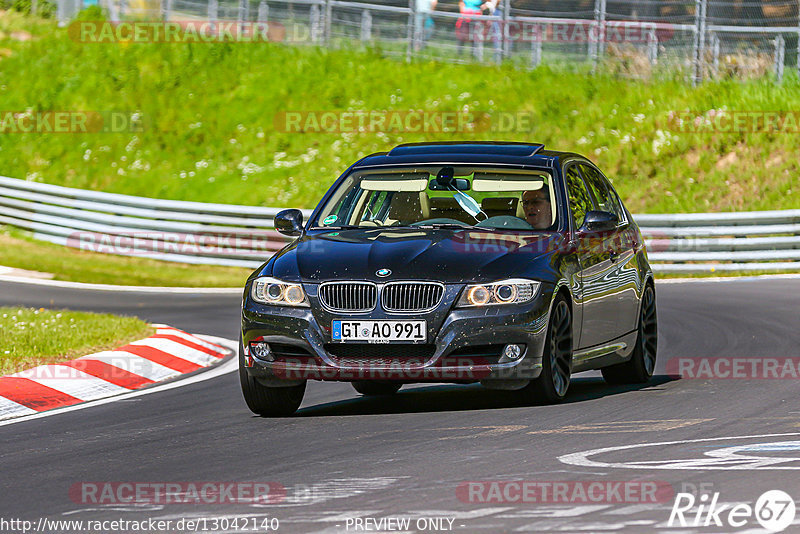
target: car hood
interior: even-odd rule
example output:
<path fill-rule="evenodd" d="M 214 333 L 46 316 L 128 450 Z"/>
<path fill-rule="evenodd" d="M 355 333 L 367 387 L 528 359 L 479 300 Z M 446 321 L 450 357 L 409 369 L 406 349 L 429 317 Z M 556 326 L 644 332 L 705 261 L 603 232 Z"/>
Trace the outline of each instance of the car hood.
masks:
<path fill-rule="evenodd" d="M 469 281 L 490 281 L 509 277 L 530 275 L 531 261 L 561 246 L 562 236 L 552 233 L 510 233 L 479 230 L 457 230 L 443 229 L 429 230 L 403 228 L 399 229 L 350 229 L 306 234 L 277 254 L 269 263 L 272 276 L 280 279 L 309 282 L 320 282 L 332 280 L 365 280 L 380 281 L 410 279 L 434 280 L 449 283 Z M 378 277 L 377 270 L 388 269 L 392 273 L 385 277 Z"/>

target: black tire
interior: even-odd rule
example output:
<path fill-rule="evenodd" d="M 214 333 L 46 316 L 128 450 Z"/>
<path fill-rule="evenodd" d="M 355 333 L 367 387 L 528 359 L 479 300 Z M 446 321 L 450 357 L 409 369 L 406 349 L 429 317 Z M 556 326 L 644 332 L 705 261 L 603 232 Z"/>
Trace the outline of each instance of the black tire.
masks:
<path fill-rule="evenodd" d="M 402 383 L 392 382 L 368 381 L 356 381 L 352 383 L 353 388 L 359 393 L 366 396 L 381 396 L 392 395 L 396 393 L 401 389 Z"/>
<path fill-rule="evenodd" d="M 280 417 L 292 415 L 299 407 L 302 401 L 306 387 L 305 381 L 298 385 L 285 387 L 269 387 L 262 384 L 255 378 L 249 376 L 244 366 L 244 356 L 240 341 L 239 374 L 241 387 L 246 404 L 253 413 L 265 417 Z"/>
<path fill-rule="evenodd" d="M 554 302 L 548 326 L 542 360 L 542 371 L 539 377 L 528 384 L 521 392 L 526 402 L 531 403 L 545 403 L 550 404 L 562 401 L 566 396 L 570 381 L 572 362 L 573 344 L 571 314 L 569 307 L 563 296 L 558 296 Z"/>
<path fill-rule="evenodd" d="M 655 368 L 657 349 L 657 318 L 654 288 L 648 284 L 642 296 L 639 318 L 637 338 L 633 352 L 630 359 L 623 363 L 603 368 L 601 373 L 608 384 L 635 384 L 648 382 L 652 377 Z"/>

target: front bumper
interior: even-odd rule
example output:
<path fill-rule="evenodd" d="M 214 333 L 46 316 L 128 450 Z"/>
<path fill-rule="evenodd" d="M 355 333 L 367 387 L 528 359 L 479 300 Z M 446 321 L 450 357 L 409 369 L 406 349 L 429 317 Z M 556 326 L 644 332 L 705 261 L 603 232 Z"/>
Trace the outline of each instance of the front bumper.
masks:
<path fill-rule="evenodd" d="M 463 286 L 448 286 L 445 297 L 438 308 L 427 313 L 413 315 L 388 313 L 378 309 L 366 314 L 351 315 L 330 313 L 317 306 L 316 294 L 312 287 L 305 287 L 311 303 L 311 308 L 278 307 L 260 304 L 246 296 L 242 307 L 242 361 L 247 373 L 268 385 L 289 385 L 308 379 L 341 381 L 386 380 L 405 382 L 445 382 L 466 383 L 480 381 L 491 387 L 516 387 L 540 376 L 542 364 L 542 355 L 549 316 L 552 289 L 543 284 L 532 301 L 521 304 L 454 309 L 453 305 Z M 428 343 L 422 345 L 400 344 L 371 344 L 354 347 L 352 343 L 332 343 L 331 324 L 332 319 L 398 320 L 410 319 L 426 319 Z M 502 346 L 513 343 L 525 346 L 522 356 L 512 361 L 502 355 Z M 266 357 L 258 357 L 250 347 L 250 342 L 266 342 L 272 350 Z"/>

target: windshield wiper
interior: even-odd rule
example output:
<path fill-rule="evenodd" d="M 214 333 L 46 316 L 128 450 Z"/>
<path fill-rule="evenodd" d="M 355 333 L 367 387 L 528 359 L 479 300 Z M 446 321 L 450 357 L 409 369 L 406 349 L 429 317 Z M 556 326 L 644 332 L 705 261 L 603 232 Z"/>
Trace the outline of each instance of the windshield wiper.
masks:
<path fill-rule="evenodd" d="M 469 225 L 464 225 L 452 223 L 432 223 L 430 224 L 416 225 L 412 226 L 415 228 L 430 229 L 462 229 L 462 230 L 474 228 L 476 227 Z"/>

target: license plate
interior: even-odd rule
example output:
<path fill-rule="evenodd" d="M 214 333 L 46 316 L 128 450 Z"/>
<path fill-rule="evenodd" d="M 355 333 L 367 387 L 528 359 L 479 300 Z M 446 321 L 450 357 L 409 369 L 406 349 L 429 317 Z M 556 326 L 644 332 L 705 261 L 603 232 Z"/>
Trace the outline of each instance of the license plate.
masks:
<path fill-rule="evenodd" d="M 396 321 L 388 320 L 332 320 L 332 340 L 339 342 L 357 342 L 378 343 L 407 342 L 424 343 L 426 339 L 426 320 L 400 320 Z"/>

